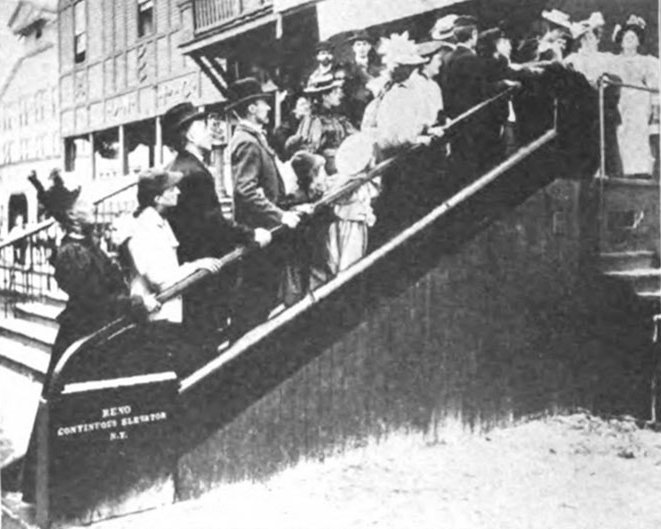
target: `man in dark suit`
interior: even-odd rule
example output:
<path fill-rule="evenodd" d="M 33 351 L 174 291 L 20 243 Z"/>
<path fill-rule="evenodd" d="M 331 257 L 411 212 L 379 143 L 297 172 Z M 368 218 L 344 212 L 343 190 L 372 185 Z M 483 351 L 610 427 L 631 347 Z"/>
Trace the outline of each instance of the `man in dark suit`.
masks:
<path fill-rule="evenodd" d="M 360 127 L 366 107 L 375 98 L 371 88 L 371 83 L 379 77 L 382 69 L 376 62 L 371 38 L 367 32 L 363 30 L 353 34 L 349 40 L 353 53 L 352 58 L 342 66 L 346 76 L 346 81 L 344 86 L 346 99 L 346 109 L 349 117 L 355 127 Z"/>
<path fill-rule="evenodd" d="M 453 119 L 510 86 L 517 86 L 516 82 L 493 77 L 493 70 L 487 62 L 475 52 L 478 39 L 477 19 L 470 16 L 459 16 L 456 21 L 454 30 L 456 47 L 446 58 L 443 92 L 447 115 Z M 489 169 L 493 158 L 491 154 L 497 150 L 491 143 L 501 141 L 490 132 L 496 128 L 489 122 L 494 118 L 494 113 L 485 108 L 459 126 L 452 142 L 452 156 L 455 169 L 464 181 L 472 179 Z"/>
<path fill-rule="evenodd" d="M 252 228 L 274 229 L 282 225 L 293 229 L 300 223 L 300 215 L 292 211 L 285 211 L 279 206 L 285 197 L 284 187 L 276 162 L 276 154 L 267 143 L 264 128 L 269 122 L 270 107 L 268 100 L 270 96 L 262 91 L 262 87 L 256 79 L 248 78 L 236 81 L 229 89 L 233 100 L 228 108 L 240 119 L 230 144 L 236 220 Z M 267 318 L 277 304 L 279 283 L 285 256 L 281 244 L 254 254 L 245 260 L 242 270 L 243 281 L 240 294 L 237 298 L 233 320 L 233 335 L 237 338 Z"/>
<path fill-rule="evenodd" d="M 270 234 L 267 230 L 250 228 L 227 219 L 223 216 L 215 187 L 214 178 L 203 161 L 205 152 L 211 150 L 211 137 L 203 116 L 190 102 L 183 102 L 169 109 L 163 118 L 164 142 L 177 152 L 177 156 L 169 166 L 169 170 L 183 173 L 183 178 L 179 184 L 180 194 L 177 206 L 171 209 L 168 219 L 179 244 L 178 255 L 181 264 L 204 257 L 219 257 L 230 252 L 236 245 L 256 243 L 263 246 L 270 242 Z M 222 286 L 219 278 L 213 277 L 190 290 L 184 297 L 184 324 L 198 335 L 205 336 L 226 325 L 228 314 L 228 290 Z"/>

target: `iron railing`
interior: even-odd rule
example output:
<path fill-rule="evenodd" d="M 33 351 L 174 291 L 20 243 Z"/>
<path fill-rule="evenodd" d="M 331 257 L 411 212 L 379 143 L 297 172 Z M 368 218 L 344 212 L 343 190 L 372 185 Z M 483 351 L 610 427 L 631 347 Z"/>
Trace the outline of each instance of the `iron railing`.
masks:
<path fill-rule="evenodd" d="M 17 304 L 23 301 L 44 298 L 64 299 L 64 294 L 58 288 L 54 276 L 54 271 L 50 258 L 62 235 L 55 221 L 52 217 L 0 241 L 0 287 L 3 292 L 3 313 L 5 318 L 13 315 Z M 109 227 L 114 219 L 135 209 L 136 205 L 135 192 L 128 194 L 137 183 L 137 179 L 133 179 L 108 192 L 104 193 L 94 201 L 95 223 L 96 236 L 106 251 L 113 251 Z"/>

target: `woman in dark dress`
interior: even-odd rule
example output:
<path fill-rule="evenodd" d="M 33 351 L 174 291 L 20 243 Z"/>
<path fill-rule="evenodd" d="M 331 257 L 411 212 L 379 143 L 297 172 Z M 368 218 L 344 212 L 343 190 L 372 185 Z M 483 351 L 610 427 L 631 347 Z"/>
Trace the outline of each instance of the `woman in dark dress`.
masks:
<path fill-rule="evenodd" d="M 320 79 L 314 84 L 306 87 L 305 93 L 312 97 L 315 105 L 311 115 L 303 119 L 299 126 L 296 137 L 300 138 L 303 149 L 314 154 L 318 154 L 324 157 L 326 161 L 326 171 L 330 176 L 336 172 L 335 161 L 335 153 L 344 139 L 357 131 L 349 119 L 339 112 L 343 97 L 343 82 L 330 75 L 328 77 Z"/>
<path fill-rule="evenodd" d="M 48 395 L 54 370 L 62 356 L 75 341 L 97 330 L 105 323 L 127 312 L 136 314 L 156 306 L 155 299 L 131 299 L 120 268 L 108 255 L 103 252 L 94 239 L 92 206 L 77 198 L 77 194 L 72 194 L 69 200 L 61 201 L 50 214 L 58 220 L 65 234 L 53 260 L 55 278 L 60 289 L 68 295 L 68 300 L 65 308 L 57 319 L 60 326 L 51 354 L 42 392 L 43 397 Z M 35 498 L 36 476 L 36 428 L 33 429 L 24 463 L 22 488 L 24 501 L 33 502 Z M 35 426 L 40 420 L 38 411 Z"/>

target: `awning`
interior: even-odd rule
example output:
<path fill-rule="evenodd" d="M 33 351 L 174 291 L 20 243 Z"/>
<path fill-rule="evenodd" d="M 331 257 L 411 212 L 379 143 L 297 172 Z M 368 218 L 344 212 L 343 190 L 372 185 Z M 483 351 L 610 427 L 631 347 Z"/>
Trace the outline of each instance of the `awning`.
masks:
<path fill-rule="evenodd" d="M 325 40 L 334 35 L 343 32 L 360 29 L 423 13 L 429 11 L 447 7 L 464 2 L 469 0 L 326 0 L 317 4 L 319 27 L 319 40 Z M 277 0 L 277 3 L 306 3 L 299 0 Z"/>

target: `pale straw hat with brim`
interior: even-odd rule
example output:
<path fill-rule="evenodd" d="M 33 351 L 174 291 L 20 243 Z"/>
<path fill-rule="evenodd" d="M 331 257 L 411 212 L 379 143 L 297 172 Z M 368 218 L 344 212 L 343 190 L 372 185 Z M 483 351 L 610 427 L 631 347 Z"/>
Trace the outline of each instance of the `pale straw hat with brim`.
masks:
<path fill-rule="evenodd" d="M 446 41 L 450 41 L 454 39 L 454 31 L 455 23 L 458 17 L 456 14 L 450 14 L 442 17 L 437 20 L 430 32 L 430 35 L 433 40 Z"/>

